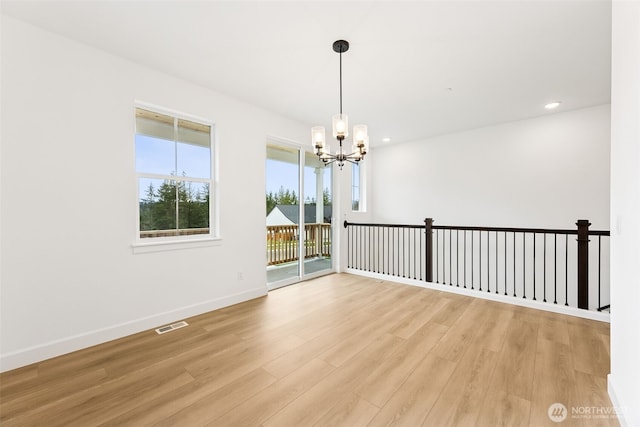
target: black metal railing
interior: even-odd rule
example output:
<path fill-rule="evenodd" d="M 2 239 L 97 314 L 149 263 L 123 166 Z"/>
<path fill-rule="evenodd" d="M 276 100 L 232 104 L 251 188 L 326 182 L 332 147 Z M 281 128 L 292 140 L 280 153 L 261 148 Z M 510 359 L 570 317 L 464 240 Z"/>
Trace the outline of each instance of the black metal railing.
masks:
<path fill-rule="evenodd" d="M 578 220 L 575 229 L 554 229 L 454 226 L 435 225 L 430 217 L 421 225 L 357 223 L 344 222 L 347 233 L 347 267 L 351 269 L 418 280 L 483 292 L 601 311 L 609 308 L 609 256 L 609 231 L 589 230 L 590 223 L 586 220 Z"/>

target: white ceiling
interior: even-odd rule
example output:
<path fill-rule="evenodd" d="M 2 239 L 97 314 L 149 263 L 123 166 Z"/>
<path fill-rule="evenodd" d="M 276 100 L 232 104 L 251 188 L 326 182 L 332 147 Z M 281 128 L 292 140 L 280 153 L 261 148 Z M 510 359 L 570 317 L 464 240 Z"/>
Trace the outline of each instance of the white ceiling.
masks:
<path fill-rule="evenodd" d="M 548 114 L 542 105 L 553 100 L 563 101 L 557 112 L 610 103 L 611 1 L 410 1 L 368 1 L 346 2 L 312 1 L 281 2 L 213 1 L 2 1 L 3 13 L 151 67 L 158 69 L 312 125 L 330 126 L 330 116 L 338 112 L 338 56 L 331 47 L 334 40 L 348 39 L 352 48 L 343 55 L 344 109 L 353 124 L 368 123 L 373 146 L 387 136 L 399 142 Z"/>

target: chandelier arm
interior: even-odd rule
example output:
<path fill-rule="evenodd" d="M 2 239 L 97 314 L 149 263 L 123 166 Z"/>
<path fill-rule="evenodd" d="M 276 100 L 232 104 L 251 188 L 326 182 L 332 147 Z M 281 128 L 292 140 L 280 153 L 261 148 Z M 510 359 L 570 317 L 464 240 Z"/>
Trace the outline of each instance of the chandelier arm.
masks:
<path fill-rule="evenodd" d="M 361 155 L 361 153 L 359 152 L 353 152 L 349 154 L 347 154 L 344 156 L 351 157 L 352 157 L 356 155 L 356 154 Z"/>

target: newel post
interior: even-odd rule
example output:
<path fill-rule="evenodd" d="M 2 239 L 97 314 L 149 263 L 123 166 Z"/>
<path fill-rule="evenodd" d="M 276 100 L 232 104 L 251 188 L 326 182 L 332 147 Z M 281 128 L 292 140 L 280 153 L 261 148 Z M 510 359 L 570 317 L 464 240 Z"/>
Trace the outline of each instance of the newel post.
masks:
<path fill-rule="evenodd" d="M 585 309 L 589 309 L 589 246 L 589 226 L 592 224 L 587 220 L 578 220 L 576 224 L 578 229 L 577 234 L 577 292 L 578 308 Z"/>
<path fill-rule="evenodd" d="M 425 222 L 426 244 L 426 282 L 433 282 L 433 237 L 432 233 L 433 219 L 431 218 L 427 218 L 423 221 Z"/>

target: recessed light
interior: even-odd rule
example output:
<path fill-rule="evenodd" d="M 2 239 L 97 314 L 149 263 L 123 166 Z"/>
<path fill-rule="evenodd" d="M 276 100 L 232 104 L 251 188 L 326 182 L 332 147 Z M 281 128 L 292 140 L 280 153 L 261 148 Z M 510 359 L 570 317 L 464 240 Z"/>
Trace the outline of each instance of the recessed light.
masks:
<path fill-rule="evenodd" d="M 383 139 L 382 137 L 382 142 L 385 142 L 386 143 L 391 141 L 391 138 L 389 137 L 384 137 Z"/>
<path fill-rule="evenodd" d="M 555 101 L 547 104 L 545 106 L 546 109 L 554 109 L 558 107 L 561 103 L 560 101 Z"/>

